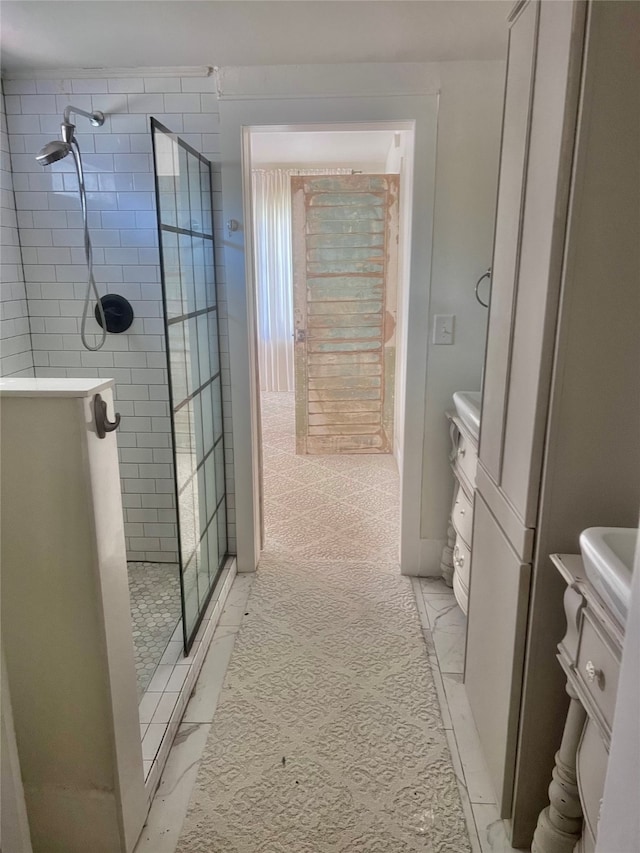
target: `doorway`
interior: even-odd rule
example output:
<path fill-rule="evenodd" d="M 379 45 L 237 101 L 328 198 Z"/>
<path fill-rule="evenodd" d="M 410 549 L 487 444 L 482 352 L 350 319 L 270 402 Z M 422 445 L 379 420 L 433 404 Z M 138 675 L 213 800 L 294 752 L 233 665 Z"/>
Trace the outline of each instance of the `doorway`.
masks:
<path fill-rule="evenodd" d="M 381 558 L 398 563 L 400 496 L 399 472 L 404 428 L 404 370 L 412 199 L 413 129 L 406 123 L 380 123 L 344 126 L 250 127 L 247 164 L 251 186 L 251 236 L 260 400 L 261 443 L 260 466 L 261 506 L 264 512 L 263 543 L 267 548 L 295 548 L 301 557 Z"/>
<path fill-rule="evenodd" d="M 363 129 L 376 122 L 388 128 L 400 125 L 414 133 L 413 151 L 406 162 L 416 163 L 411 181 L 413 192 L 409 285 L 402 310 L 406 321 L 406 359 L 398 359 L 406 376 L 397 380 L 396 404 L 400 404 L 407 388 L 400 455 L 402 510 L 400 545 L 400 569 L 403 574 L 417 574 L 428 559 L 440 559 L 442 543 L 422 539 L 423 472 L 421 463 L 424 444 L 428 341 L 426 332 L 430 303 L 438 118 L 438 82 L 430 77 L 409 80 L 404 76 L 390 75 L 387 63 L 367 67 L 363 77 L 351 66 L 331 67 L 331 81 L 317 69 L 298 68 L 294 79 L 290 70 L 256 76 L 250 67 L 219 79 L 220 138 L 225 270 L 229 325 L 230 384 L 233 403 L 232 435 L 234 455 L 235 514 L 238 572 L 254 572 L 260 560 L 260 530 L 259 385 L 255 334 L 256 310 L 253 288 L 253 259 L 250 244 L 250 134 L 261 126 L 273 131 L 278 124 L 282 130 L 301 125 L 346 131 Z"/>

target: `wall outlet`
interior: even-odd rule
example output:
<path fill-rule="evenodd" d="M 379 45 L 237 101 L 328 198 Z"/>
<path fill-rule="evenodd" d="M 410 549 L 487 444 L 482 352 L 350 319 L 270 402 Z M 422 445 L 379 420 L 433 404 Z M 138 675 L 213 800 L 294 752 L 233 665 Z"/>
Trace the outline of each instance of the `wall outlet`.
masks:
<path fill-rule="evenodd" d="M 455 315 L 434 315 L 433 338 L 433 345 L 446 345 L 453 344 L 454 338 Z"/>

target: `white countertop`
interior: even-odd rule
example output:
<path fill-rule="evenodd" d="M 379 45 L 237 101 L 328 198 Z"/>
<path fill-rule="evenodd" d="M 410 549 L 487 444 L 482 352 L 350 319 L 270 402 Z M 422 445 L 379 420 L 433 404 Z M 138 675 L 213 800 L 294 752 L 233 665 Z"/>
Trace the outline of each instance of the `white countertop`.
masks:
<path fill-rule="evenodd" d="M 65 397 L 69 398 L 90 396 L 113 386 L 114 380 L 109 378 L 103 379 L 97 378 L 37 378 L 17 377 L 0 379 L 0 397 Z"/>

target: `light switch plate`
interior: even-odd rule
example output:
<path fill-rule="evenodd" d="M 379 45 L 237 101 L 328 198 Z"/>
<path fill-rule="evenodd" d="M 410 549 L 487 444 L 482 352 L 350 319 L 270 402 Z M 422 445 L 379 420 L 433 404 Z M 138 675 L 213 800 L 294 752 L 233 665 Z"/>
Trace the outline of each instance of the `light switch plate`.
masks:
<path fill-rule="evenodd" d="M 448 345 L 453 344 L 454 340 L 455 315 L 435 315 L 433 329 L 433 345 Z"/>

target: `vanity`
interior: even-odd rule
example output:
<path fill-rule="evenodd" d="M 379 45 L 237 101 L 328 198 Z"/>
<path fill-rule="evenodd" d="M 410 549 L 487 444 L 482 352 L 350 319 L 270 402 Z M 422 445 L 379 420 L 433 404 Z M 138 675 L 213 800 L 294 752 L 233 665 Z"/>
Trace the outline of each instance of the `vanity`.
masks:
<path fill-rule="evenodd" d="M 570 701 L 560 748 L 557 753 L 549 793 L 550 804 L 540 815 L 533 840 L 532 853 L 594 853 L 610 745 L 624 635 L 624 629 L 630 596 L 631 577 L 637 533 L 633 528 L 589 528 L 580 535 L 581 555 L 555 554 L 550 558 L 566 585 L 564 604 L 567 623 L 566 633 L 558 648 L 558 660 L 567 680 L 567 691 Z"/>
<path fill-rule="evenodd" d="M 453 396 L 455 412 L 447 412 L 452 449 L 449 457 L 455 481 L 454 497 L 448 530 L 448 541 L 443 552 L 441 568 L 445 582 L 453 588 L 456 601 L 466 616 L 468 609 L 469 587 L 469 574 L 471 555 L 471 537 L 473 522 L 473 499 L 478 453 L 478 439 L 480 424 L 481 392 L 456 392 Z"/>

